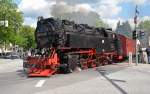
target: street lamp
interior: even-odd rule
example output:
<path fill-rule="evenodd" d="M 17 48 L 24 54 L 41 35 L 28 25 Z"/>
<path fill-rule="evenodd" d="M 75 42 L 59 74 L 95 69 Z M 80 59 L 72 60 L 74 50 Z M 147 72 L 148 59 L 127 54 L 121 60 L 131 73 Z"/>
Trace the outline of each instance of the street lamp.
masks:
<path fill-rule="evenodd" d="M 135 29 L 133 33 L 133 36 L 135 36 L 135 40 L 136 42 L 135 46 L 136 54 L 136 65 L 138 65 L 138 44 L 137 44 L 139 40 L 138 39 L 137 25 L 137 20 L 139 13 L 140 12 L 136 9 L 138 8 L 136 4 L 135 12 L 135 16 L 134 19 Z"/>

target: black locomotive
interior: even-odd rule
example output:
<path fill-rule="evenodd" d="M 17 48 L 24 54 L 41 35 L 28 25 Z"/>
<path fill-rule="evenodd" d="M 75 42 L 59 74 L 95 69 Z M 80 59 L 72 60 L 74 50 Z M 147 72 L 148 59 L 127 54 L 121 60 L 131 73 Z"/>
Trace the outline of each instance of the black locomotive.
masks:
<path fill-rule="evenodd" d="M 22 63 L 24 64 L 24 68 L 27 68 L 28 76 L 49 76 L 59 72 L 68 73 L 72 72 L 79 68 L 82 69 L 97 67 L 101 65 L 111 64 L 117 60 L 122 60 L 123 56 L 127 56 L 129 51 L 130 52 L 135 52 L 133 47 L 135 43 L 132 39 L 129 39 L 125 37 L 112 32 L 112 30 L 103 28 L 98 28 L 90 26 L 86 24 L 77 24 L 72 21 L 56 19 L 54 18 L 50 18 L 44 19 L 40 17 L 37 23 L 37 27 L 35 33 L 35 38 L 37 46 L 38 51 L 30 56 L 28 56 L 26 62 Z"/>

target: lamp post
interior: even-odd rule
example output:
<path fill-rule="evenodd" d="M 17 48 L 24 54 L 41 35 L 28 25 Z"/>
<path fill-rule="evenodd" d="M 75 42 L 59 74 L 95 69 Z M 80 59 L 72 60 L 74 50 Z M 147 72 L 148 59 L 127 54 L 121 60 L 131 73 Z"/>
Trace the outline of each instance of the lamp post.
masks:
<path fill-rule="evenodd" d="M 136 37 L 136 67 L 138 64 L 138 44 L 137 46 L 138 39 Z M 137 35 L 137 30 L 136 33 Z"/>
<path fill-rule="evenodd" d="M 138 48 L 137 41 L 138 43 L 138 38 L 137 25 L 137 20 L 139 13 L 138 9 L 137 11 L 137 6 L 136 4 L 135 13 L 134 21 L 135 27 L 135 37 L 136 45 L 135 43 L 136 56 L 136 67 L 138 64 Z"/>

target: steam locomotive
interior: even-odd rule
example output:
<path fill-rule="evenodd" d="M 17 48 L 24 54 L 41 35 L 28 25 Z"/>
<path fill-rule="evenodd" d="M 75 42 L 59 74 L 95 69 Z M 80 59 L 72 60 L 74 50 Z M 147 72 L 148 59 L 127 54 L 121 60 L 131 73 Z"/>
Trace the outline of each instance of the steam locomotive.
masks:
<path fill-rule="evenodd" d="M 123 59 L 123 58 L 127 54 L 123 54 L 126 47 L 123 45 L 119 45 L 122 40 L 126 41 L 126 37 L 122 39 L 122 36 L 115 33 L 110 29 L 100 28 L 93 27 L 86 24 L 77 24 L 73 21 L 63 20 L 52 18 L 42 19 L 44 18 L 40 17 L 37 23 L 37 27 L 35 33 L 35 38 L 37 46 L 37 50 L 33 51 L 31 56 L 28 56 L 24 63 L 24 67 L 27 71 L 28 72 L 28 76 L 49 76 L 51 75 L 59 72 L 68 73 L 72 72 L 80 68 L 81 69 L 85 69 L 95 67 L 97 67 L 101 65 L 110 64 L 119 60 Z M 133 41 L 130 43 L 134 43 Z"/>

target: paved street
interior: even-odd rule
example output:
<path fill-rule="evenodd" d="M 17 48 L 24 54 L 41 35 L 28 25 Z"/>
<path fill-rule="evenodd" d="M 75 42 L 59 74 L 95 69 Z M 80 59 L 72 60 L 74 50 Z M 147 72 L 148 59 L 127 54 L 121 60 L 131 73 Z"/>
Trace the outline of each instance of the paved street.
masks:
<path fill-rule="evenodd" d="M 22 60 L 6 60 L 0 59 L 0 89 L 1 93 L 0 94 L 150 94 L 150 65 L 146 64 L 139 64 L 138 66 L 134 66 L 134 65 L 130 66 L 126 63 L 115 64 L 111 65 L 103 66 L 96 69 L 90 69 L 81 71 L 81 72 L 69 74 L 58 74 L 51 77 L 47 77 L 29 78 L 25 76 L 27 75 L 23 72 L 22 67 Z"/>

